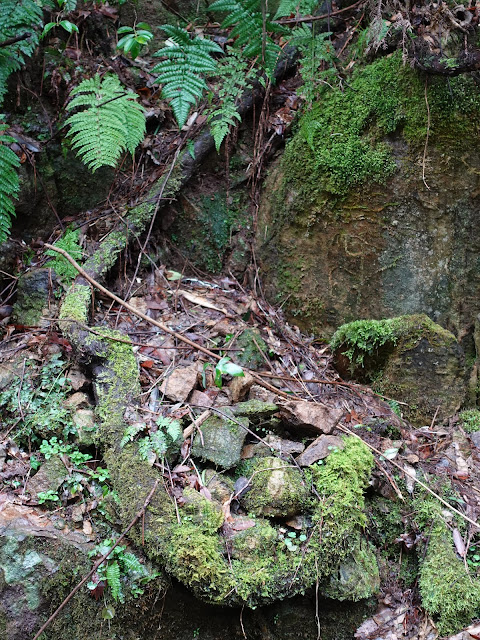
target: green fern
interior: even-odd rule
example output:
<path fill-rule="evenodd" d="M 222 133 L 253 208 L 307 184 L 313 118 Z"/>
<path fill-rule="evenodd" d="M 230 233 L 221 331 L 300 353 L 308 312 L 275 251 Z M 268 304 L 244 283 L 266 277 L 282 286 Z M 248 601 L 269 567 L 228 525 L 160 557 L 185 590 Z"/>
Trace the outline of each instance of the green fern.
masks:
<path fill-rule="evenodd" d="M 0 43 L 15 37 L 29 34 L 28 38 L 7 46 L 0 48 L 0 105 L 7 91 L 7 79 L 11 73 L 20 69 L 23 65 L 27 57 L 31 56 L 38 44 L 39 38 L 37 30 L 43 26 L 42 8 L 33 0 L 0 0 Z"/>
<path fill-rule="evenodd" d="M 128 442 L 132 442 L 137 434 L 146 429 L 146 425 L 143 423 L 135 423 L 126 427 L 124 434 L 120 443 L 120 448 L 124 448 Z"/>
<path fill-rule="evenodd" d="M 241 119 L 237 108 L 237 104 L 239 99 L 243 93 L 250 85 L 249 81 L 254 72 L 249 69 L 248 61 L 242 56 L 241 51 L 230 48 L 227 55 L 219 62 L 218 70 L 218 74 L 220 81 L 220 86 L 218 93 L 219 105 L 213 107 L 209 110 L 207 115 L 210 125 L 216 148 L 218 152 L 224 139 L 228 134 L 231 127 L 238 123 Z"/>
<path fill-rule="evenodd" d="M 120 576 L 121 574 L 119 565 L 116 559 L 113 561 L 109 561 L 106 570 L 106 575 L 107 583 L 111 590 L 111 594 L 115 601 L 119 600 L 123 602 L 123 596 L 121 588 Z"/>
<path fill-rule="evenodd" d="M 243 53 L 246 58 L 260 57 L 261 65 L 270 79 L 272 78 L 274 69 L 281 53 L 281 48 L 268 36 L 268 32 L 285 33 L 285 29 L 267 19 L 264 22 L 260 5 L 263 0 L 217 0 L 208 8 L 213 11 L 226 12 L 227 16 L 222 23 L 222 28 L 227 28 L 233 26 L 230 36 L 235 39 L 235 45 L 243 48 Z"/>
<path fill-rule="evenodd" d="M 70 126 L 69 134 L 73 139 L 73 147 L 86 165 L 94 172 L 103 165 L 115 167 L 122 152 L 126 150 L 133 154 L 136 147 L 145 135 L 145 118 L 143 108 L 136 100 L 136 95 L 123 87 L 116 76 L 107 76 L 102 80 L 98 74 L 93 78 L 85 80 L 70 93 L 73 98 L 66 109 L 70 112 L 80 107 L 86 107 L 83 111 L 71 115 L 65 123 Z"/>
<path fill-rule="evenodd" d="M 275 20 L 284 17 L 292 15 L 299 16 L 311 15 L 314 10 L 318 7 L 318 0 L 280 0 L 279 5 L 274 17 Z"/>
<path fill-rule="evenodd" d="M 167 36 L 166 46 L 155 53 L 155 57 L 165 58 L 153 68 L 152 72 L 158 75 L 156 82 L 163 84 L 162 97 L 170 101 L 178 127 L 182 128 L 187 119 L 190 108 L 195 104 L 207 87 L 203 76 L 214 75 L 217 67 L 216 61 L 211 57 L 213 53 L 224 53 L 220 46 L 211 41 L 197 36 L 192 39 L 187 31 L 178 27 L 169 25 L 162 25 L 162 29 Z"/>
<path fill-rule="evenodd" d="M 11 137 L 3 133 L 8 126 L 0 123 L 0 243 L 4 242 L 8 236 L 11 228 L 11 219 L 15 214 L 14 204 L 12 199 L 17 196 L 19 189 L 19 180 L 17 170 L 20 166 L 20 162 L 17 156 L 7 145 L 15 140 Z"/>
<path fill-rule="evenodd" d="M 334 77 L 336 73 L 334 66 L 335 58 L 335 51 L 329 39 L 332 34 L 328 32 L 320 33 L 316 35 L 312 32 L 311 28 L 305 25 L 302 25 L 293 30 L 290 44 L 298 49 L 302 55 L 300 63 L 300 73 L 304 82 L 303 91 L 307 103 L 311 104 L 316 96 L 318 84 L 326 82 Z"/>
<path fill-rule="evenodd" d="M 148 574 L 148 572 L 145 567 L 133 553 L 130 552 L 119 555 L 119 560 L 122 565 L 122 573 L 135 574 L 131 577 L 140 576 L 144 576 Z"/>
<path fill-rule="evenodd" d="M 157 426 L 169 436 L 172 442 L 176 441 L 181 438 L 182 432 L 181 426 L 178 421 L 171 418 L 165 417 L 160 416 L 156 421 Z"/>

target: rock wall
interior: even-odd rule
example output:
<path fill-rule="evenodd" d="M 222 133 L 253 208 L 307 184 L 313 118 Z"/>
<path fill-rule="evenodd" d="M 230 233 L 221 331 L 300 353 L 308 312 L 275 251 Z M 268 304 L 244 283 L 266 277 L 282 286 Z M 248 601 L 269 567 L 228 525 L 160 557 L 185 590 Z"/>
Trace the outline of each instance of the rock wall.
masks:
<path fill-rule="evenodd" d="M 325 94 L 303 118 L 297 132 L 266 182 L 260 209 L 257 248 L 265 290 L 269 299 L 282 304 L 293 322 L 328 338 L 340 324 L 359 318 L 381 318 L 423 312 L 462 339 L 473 333 L 474 322 L 480 310 L 480 230 L 477 220 L 480 190 L 480 150 L 475 137 L 476 126 L 470 118 L 477 110 L 476 86 L 464 78 L 430 79 L 402 66 L 398 55 L 379 60 L 355 76 L 350 88 Z M 430 133 L 424 159 L 427 127 Z M 430 110 L 430 123 L 428 117 L 425 90 Z"/>

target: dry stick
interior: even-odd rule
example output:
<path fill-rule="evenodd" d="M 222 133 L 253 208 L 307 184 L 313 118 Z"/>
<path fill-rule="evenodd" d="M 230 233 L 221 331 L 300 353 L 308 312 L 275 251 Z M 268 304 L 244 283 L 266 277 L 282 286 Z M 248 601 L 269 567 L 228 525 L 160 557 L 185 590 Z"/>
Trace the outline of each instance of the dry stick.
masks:
<path fill-rule="evenodd" d="M 143 516 L 148 505 L 151 500 L 160 480 L 156 480 L 142 507 L 108 552 L 103 555 L 94 565 L 92 569 L 70 593 L 45 623 L 41 627 L 32 640 L 37 640 L 45 630 L 58 615 L 75 594 L 95 572 L 98 568 L 107 558 L 139 519 Z"/>
<path fill-rule="evenodd" d="M 164 324 L 151 318 L 135 308 L 125 301 L 111 292 L 93 278 L 64 250 L 48 243 L 44 243 L 44 247 L 60 254 L 74 267 L 83 278 L 105 295 L 111 298 L 124 307 L 133 314 L 150 324 L 175 337 L 175 338 L 204 353 L 215 360 L 221 360 L 221 356 L 198 344 L 171 329 Z M 290 400 L 294 399 L 298 400 L 302 400 L 301 398 L 284 392 L 265 382 L 255 373 L 250 371 L 251 375 L 259 385 L 276 394 L 284 397 Z"/>
<path fill-rule="evenodd" d="M 399 464 L 392 460 L 388 461 L 403 473 L 419 484 L 423 488 L 443 504 L 451 511 L 452 511 L 471 524 L 480 529 L 480 525 L 448 503 L 438 494 L 431 489 L 414 475 L 403 468 Z M 360 440 L 370 449 L 381 457 L 385 456 L 382 452 L 364 440 L 357 434 L 341 423 L 337 423 L 337 427 L 350 435 L 354 436 Z"/>

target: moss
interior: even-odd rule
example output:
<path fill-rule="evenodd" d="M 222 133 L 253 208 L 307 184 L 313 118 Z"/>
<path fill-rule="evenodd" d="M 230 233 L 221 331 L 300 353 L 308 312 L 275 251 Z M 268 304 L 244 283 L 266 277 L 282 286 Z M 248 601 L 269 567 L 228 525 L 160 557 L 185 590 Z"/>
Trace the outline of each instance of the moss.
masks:
<path fill-rule="evenodd" d="M 308 491 L 299 471 L 279 458 L 268 456 L 267 457 L 256 459 L 252 467 L 252 474 L 250 478 L 250 488 L 242 500 L 248 511 L 258 516 L 264 515 L 268 516 L 287 517 L 301 512 L 307 505 Z"/>
<path fill-rule="evenodd" d="M 477 409 L 469 409 L 461 412 L 459 416 L 461 424 L 466 433 L 471 433 L 480 431 L 480 411 Z"/>
<path fill-rule="evenodd" d="M 181 510 L 181 519 L 183 523 L 192 523 L 197 526 L 198 530 L 205 535 L 212 535 L 218 532 L 224 521 L 224 515 L 218 503 L 215 503 L 207 499 L 195 490 L 186 488 L 183 495 L 186 503 Z"/>
<path fill-rule="evenodd" d="M 400 130 L 405 139 L 414 146 L 424 143 L 427 130 L 427 112 L 425 100 L 425 79 L 409 66 L 403 66 L 400 50 L 391 56 L 381 58 L 356 72 L 347 87 L 342 90 L 324 88 L 316 105 L 302 117 L 299 128 L 300 132 L 287 148 L 283 163 L 289 175 L 300 187 L 305 206 L 312 197 L 317 201 L 320 191 L 343 196 L 351 189 L 366 182 L 383 182 L 396 168 L 389 148 L 383 141 L 384 137 Z M 471 114 L 480 111 L 480 101 L 472 78 L 458 77 L 454 79 L 430 78 L 428 88 L 428 99 L 431 122 L 429 134 L 431 143 L 441 144 L 446 139 L 452 142 L 471 131 Z"/>
<path fill-rule="evenodd" d="M 425 559 L 421 568 L 419 584 L 423 605 L 429 614 L 436 618 L 438 631 L 442 635 L 449 635 L 468 625 L 472 619 L 478 617 L 480 605 L 480 581 L 468 574 L 463 561 L 456 556 L 451 534 L 441 519 L 436 519 L 431 529 Z"/>
<path fill-rule="evenodd" d="M 237 361 L 242 365 L 251 369 L 255 370 L 263 366 L 265 362 L 263 354 L 268 354 L 268 347 L 258 331 L 253 329 L 245 329 L 235 341 L 235 347 L 242 350 L 237 355 Z"/>
<path fill-rule="evenodd" d="M 77 322 L 83 324 L 87 324 L 88 318 L 88 312 L 91 299 L 91 291 L 89 286 L 87 285 L 74 284 L 69 290 L 66 295 L 60 311 L 59 318 L 61 320 Z"/>

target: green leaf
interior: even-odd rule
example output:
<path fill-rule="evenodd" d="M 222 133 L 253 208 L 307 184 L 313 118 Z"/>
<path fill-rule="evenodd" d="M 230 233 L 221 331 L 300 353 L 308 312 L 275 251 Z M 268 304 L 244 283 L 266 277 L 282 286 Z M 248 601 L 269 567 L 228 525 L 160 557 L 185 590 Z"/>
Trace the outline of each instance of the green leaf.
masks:
<path fill-rule="evenodd" d="M 121 27 L 117 30 L 117 34 L 121 35 L 123 34 L 130 33 L 134 33 L 134 29 L 133 28 L 128 26 L 123 26 L 125 27 Z"/>
<path fill-rule="evenodd" d="M 67 32 L 72 33 L 73 31 L 77 32 L 79 31 L 77 26 L 73 23 L 67 20 L 63 20 L 59 22 L 59 26 L 60 26 L 66 30 Z"/>
<path fill-rule="evenodd" d="M 111 605 L 106 605 L 102 610 L 101 614 L 103 619 L 106 620 L 110 620 L 114 618 L 115 614 L 115 610 L 113 606 Z"/>

